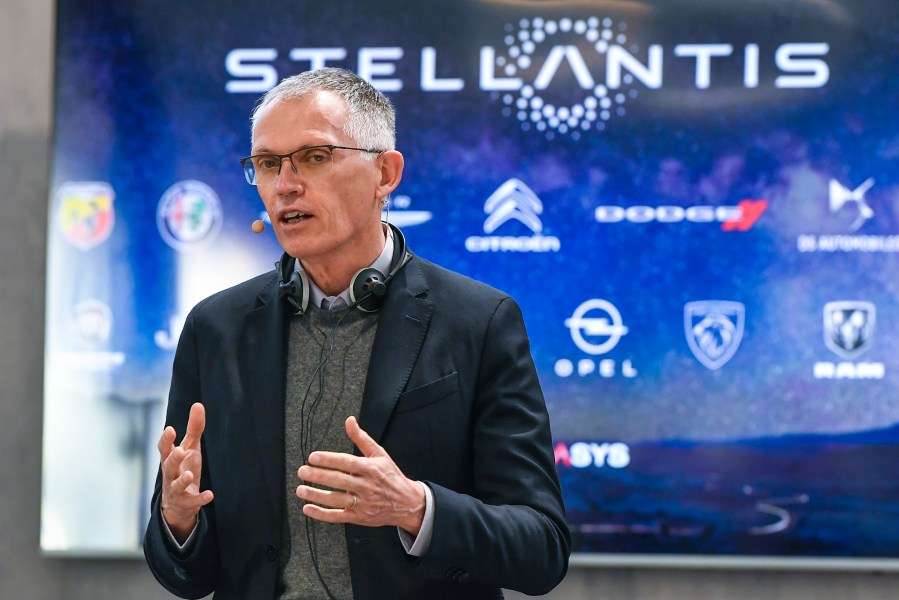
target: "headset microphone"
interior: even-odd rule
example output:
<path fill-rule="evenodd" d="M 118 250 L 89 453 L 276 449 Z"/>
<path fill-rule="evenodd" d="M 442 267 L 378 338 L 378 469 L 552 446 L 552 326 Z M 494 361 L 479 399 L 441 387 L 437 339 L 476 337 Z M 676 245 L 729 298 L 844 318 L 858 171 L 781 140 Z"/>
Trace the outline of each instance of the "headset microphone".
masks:
<path fill-rule="evenodd" d="M 265 227 L 265 222 L 271 222 L 268 214 L 264 214 L 264 216 L 260 219 L 254 220 L 251 226 L 252 231 L 257 234 L 262 233 Z"/>

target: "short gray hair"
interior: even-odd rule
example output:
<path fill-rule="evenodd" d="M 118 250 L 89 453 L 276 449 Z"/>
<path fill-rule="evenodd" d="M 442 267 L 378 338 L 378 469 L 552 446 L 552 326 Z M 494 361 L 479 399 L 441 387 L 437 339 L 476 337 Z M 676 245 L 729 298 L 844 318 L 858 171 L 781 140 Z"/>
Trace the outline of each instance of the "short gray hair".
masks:
<path fill-rule="evenodd" d="M 348 117 L 343 131 L 361 147 L 382 150 L 394 150 L 396 143 L 395 109 L 389 99 L 369 83 L 354 73 L 345 69 L 329 67 L 303 73 L 286 78 L 263 95 L 255 108 L 251 117 L 251 131 L 255 133 L 256 124 L 272 105 L 283 100 L 295 100 L 323 91 L 328 91 L 336 94 L 343 100 L 348 110 Z"/>

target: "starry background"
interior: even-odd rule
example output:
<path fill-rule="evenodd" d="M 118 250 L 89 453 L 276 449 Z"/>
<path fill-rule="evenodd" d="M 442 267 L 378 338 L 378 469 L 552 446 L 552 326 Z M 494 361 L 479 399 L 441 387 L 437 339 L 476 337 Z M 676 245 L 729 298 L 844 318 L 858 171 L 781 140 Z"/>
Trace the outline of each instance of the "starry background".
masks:
<path fill-rule="evenodd" d="M 330 64 L 355 69 L 361 47 L 401 47 L 394 77 L 403 90 L 388 93 L 398 112 L 398 146 L 408 161 L 396 210 L 431 211 L 433 219 L 404 231 L 413 252 L 511 293 L 522 305 L 557 442 L 628 443 L 632 462 L 624 469 L 559 467 L 578 551 L 863 556 L 896 556 L 899 486 L 883 479 L 898 445 L 899 257 L 895 252 L 799 252 L 799 235 L 895 236 L 899 230 L 899 118 L 895 110 L 899 84 L 889 75 L 899 56 L 899 10 L 890 1 L 746 3 L 737 6 L 693 0 L 625 4 L 464 2 L 330 4 L 276 1 L 261 6 L 215 2 L 155 3 L 72 0 L 59 2 L 53 190 L 68 181 L 108 181 L 116 191 L 114 232 L 103 246 L 85 252 L 68 247 L 51 227 L 48 291 L 48 345 L 78 346 L 64 322 L 72 304 L 95 297 L 111 305 L 115 325 L 108 345 L 126 354 L 126 363 L 110 373 L 82 375 L 86 397 L 116 394 L 163 403 L 173 354 L 152 341 L 188 296 L 196 299 L 268 268 L 280 254 L 273 236 L 251 236 L 248 225 L 262 208 L 255 190 L 245 184 L 237 161 L 249 148 L 249 115 L 259 93 L 227 93 L 226 55 L 234 48 L 275 48 L 278 78 L 309 68 L 289 58 L 291 48 L 344 47 L 348 58 Z M 540 100 L 582 116 L 567 128 L 552 127 L 545 112 L 518 108 L 528 93 L 479 90 L 480 48 L 493 47 L 495 75 L 534 84 L 552 46 L 576 46 L 597 86 L 605 84 L 606 51 L 596 41 L 618 44 L 645 64 L 650 46 L 663 49 L 663 78 L 657 90 L 626 76 L 619 90 L 579 88 L 577 74 L 563 61 Z M 559 252 L 467 252 L 465 238 L 484 235 L 484 200 L 512 176 L 524 182 L 543 202 L 542 235 L 559 238 Z M 885 363 L 884 379 L 826 381 L 812 376 L 816 361 L 843 361 L 824 345 L 823 305 L 840 299 L 872 302 L 878 311 L 873 344 L 856 360 Z M 187 178 L 202 181 L 217 191 L 225 218 L 219 237 L 188 257 L 163 243 L 156 224 L 157 204 L 167 188 Z M 745 330 L 734 357 L 718 370 L 708 370 L 692 355 L 685 336 L 683 306 L 697 300 L 731 300 L 745 305 Z M 596 206 L 733 206 L 743 199 L 766 200 L 767 208 L 749 231 L 725 231 L 719 223 L 597 223 Z M 628 331 L 608 354 L 592 357 L 578 350 L 565 323 L 580 304 L 595 297 L 615 304 Z M 777 48 L 790 43 L 826 43 L 827 83 L 815 88 L 778 88 Z M 875 181 L 865 198 L 875 215 L 854 230 L 859 211 L 851 203 L 832 213 L 827 200 L 831 178 L 854 190 L 870 177 Z M 675 45 L 731 44 L 733 55 L 712 60 L 708 88 L 696 86 L 696 60 L 676 57 Z M 756 506 L 766 498 L 784 499 L 795 513 L 787 530 L 766 536 L 746 533 L 772 517 Z M 463 80 L 459 92 L 429 92 L 421 90 L 421 50 L 436 48 L 436 76 Z M 558 360 L 614 360 L 613 376 L 558 376 Z M 186 260 L 208 264 L 200 288 L 185 294 L 177 274 Z M 758 45 L 758 86 L 744 85 L 745 46 Z M 511 220 L 494 235 L 532 236 L 523 224 Z M 68 420 L 77 428 L 77 411 L 64 406 Z M 624 377 L 624 360 L 637 372 Z"/>

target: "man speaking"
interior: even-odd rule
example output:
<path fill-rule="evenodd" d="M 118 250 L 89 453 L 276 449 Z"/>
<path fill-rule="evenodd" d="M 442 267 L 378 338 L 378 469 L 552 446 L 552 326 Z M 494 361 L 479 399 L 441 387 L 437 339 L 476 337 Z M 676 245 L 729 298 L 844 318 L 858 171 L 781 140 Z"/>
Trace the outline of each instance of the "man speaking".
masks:
<path fill-rule="evenodd" d="M 152 572 L 161 584 L 179 597 L 257 600 L 271 598 L 441 599 L 502 598 L 501 587 L 542 595 L 557 585 L 567 570 L 570 542 L 552 451 L 549 422 L 520 310 L 508 295 L 414 256 L 398 229 L 381 221 L 382 207 L 401 179 L 405 159 L 395 148 L 395 112 L 388 99 L 349 70 L 327 68 L 285 79 L 262 98 L 252 116 L 252 154 L 241 160 L 249 184 L 256 185 L 284 254 L 276 269 L 199 302 L 187 318 L 175 357 L 165 428 L 158 442 L 161 464 L 143 549 Z"/>

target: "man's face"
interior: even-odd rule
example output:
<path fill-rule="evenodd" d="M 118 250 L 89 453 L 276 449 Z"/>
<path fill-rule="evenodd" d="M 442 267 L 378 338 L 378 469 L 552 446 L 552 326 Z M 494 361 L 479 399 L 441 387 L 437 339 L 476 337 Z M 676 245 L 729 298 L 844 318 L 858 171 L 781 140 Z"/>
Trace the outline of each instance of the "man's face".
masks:
<path fill-rule="evenodd" d="M 302 260 L 304 265 L 330 269 L 345 269 L 375 258 L 383 246 L 383 237 L 379 196 L 385 195 L 381 165 L 382 157 L 373 157 L 357 150 L 335 149 L 330 163 L 311 169 L 298 168 L 294 173 L 288 160 L 282 162 L 280 174 L 274 182 L 259 186 L 258 190 L 267 211 L 280 244 L 288 254 Z M 253 140 L 252 154 L 286 154 L 304 147 L 320 145 L 359 146 L 342 131 L 348 114 L 343 100 L 331 92 L 320 92 L 300 99 L 280 101 L 273 105 L 257 120 Z"/>

